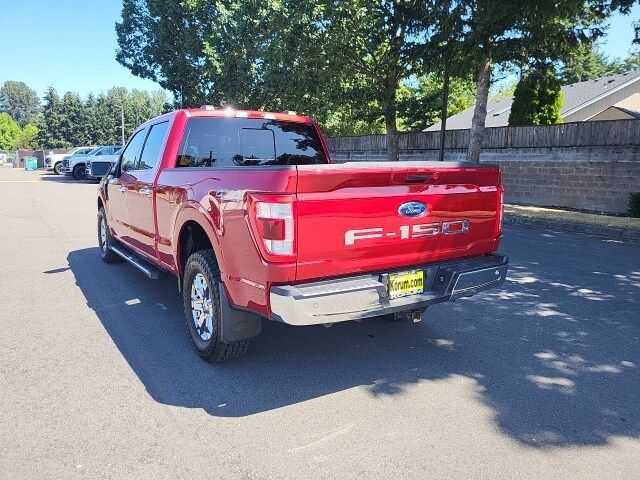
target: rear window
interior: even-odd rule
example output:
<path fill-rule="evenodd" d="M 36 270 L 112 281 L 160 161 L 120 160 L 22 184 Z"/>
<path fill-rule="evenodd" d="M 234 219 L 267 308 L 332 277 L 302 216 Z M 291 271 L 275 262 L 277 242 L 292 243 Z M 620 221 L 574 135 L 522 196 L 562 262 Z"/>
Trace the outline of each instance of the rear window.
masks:
<path fill-rule="evenodd" d="M 179 151 L 176 167 L 221 167 L 271 165 L 299 165 L 328 163 L 313 125 L 262 119 L 216 118 L 190 118 Z"/>

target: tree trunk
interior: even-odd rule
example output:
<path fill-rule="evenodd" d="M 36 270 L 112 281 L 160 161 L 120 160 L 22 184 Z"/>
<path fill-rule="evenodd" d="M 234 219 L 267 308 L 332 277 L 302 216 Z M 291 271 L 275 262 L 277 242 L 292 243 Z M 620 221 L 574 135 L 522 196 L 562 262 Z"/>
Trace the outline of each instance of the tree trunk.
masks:
<path fill-rule="evenodd" d="M 441 116 L 441 120 L 440 139 L 438 161 L 444 161 L 444 152 L 446 132 L 446 127 L 448 112 L 449 90 L 450 76 L 448 66 L 445 65 L 444 78 L 444 83 L 442 95 Z"/>
<path fill-rule="evenodd" d="M 387 161 L 399 161 L 398 142 L 397 120 L 396 105 L 396 95 L 397 85 L 391 85 L 388 89 L 384 104 L 384 111 L 387 139 Z"/>
<path fill-rule="evenodd" d="M 487 111 L 487 105 L 490 82 L 491 70 L 491 58 L 483 58 L 477 77 L 477 89 L 476 100 L 470 133 L 467 160 L 476 164 L 480 163 L 480 156 L 484 135 Z"/>

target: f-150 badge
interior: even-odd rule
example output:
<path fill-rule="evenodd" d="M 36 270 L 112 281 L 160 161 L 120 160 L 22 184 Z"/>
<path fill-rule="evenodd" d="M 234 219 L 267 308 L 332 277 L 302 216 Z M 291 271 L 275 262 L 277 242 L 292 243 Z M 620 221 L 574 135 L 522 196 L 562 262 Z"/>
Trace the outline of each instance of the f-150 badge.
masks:
<path fill-rule="evenodd" d="M 400 225 L 396 231 L 384 231 L 383 227 L 351 230 L 345 232 L 344 242 L 346 246 L 354 245 L 356 241 L 387 238 L 392 239 L 408 240 L 417 238 L 432 237 L 443 235 L 464 234 L 469 231 L 469 220 L 461 220 L 438 223 L 434 223 L 410 225 Z"/>

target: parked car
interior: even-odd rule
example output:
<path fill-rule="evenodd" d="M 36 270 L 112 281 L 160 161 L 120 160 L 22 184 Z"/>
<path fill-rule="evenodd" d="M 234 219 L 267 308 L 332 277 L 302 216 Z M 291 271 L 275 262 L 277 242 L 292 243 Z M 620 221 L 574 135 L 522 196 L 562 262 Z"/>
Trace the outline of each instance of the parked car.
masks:
<path fill-rule="evenodd" d="M 66 175 L 72 175 L 77 180 L 82 180 L 87 178 L 87 173 L 86 162 L 93 157 L 97 157 L 105 155 L 112 155 L 117 151 L 121 149 L 122 145 L 103 145 L 95 148 L 86 154 L 80 155 L 73 155 L 64 159 L 61 169 Z"/>
<path fill-rule="evenodd" d="M 469 296 L 504 283 L 509 259 L 497 252 L 502 232 L 502 188 L 499 167 L 453 162 L 372 162 L 332 164 L 319 127 L 307 117 L 293 114 L 189 108 L 163 115 L 140 126 L 129 140 L 111 174 L 101 181 L 98 193 L 98 237 L 101 257 L 107 264 L 124 258 L 152 279 L 164 272 L 175 275 L 182 294 L 187 327 L 196 351 L 206 361 L 222 361 L 245 353 L 250 339 L 261 332 L 261 318 L 297 326 L 335 323 L 384 315 L 421 320 L 424 309 L 433 304 Z"/>
<path fill-rule="evenodd" d="M 82 147 L 76 147 L 70 150 L 69 152 L 61 154 L 56 154 L 52 153 L 45 156 L 44 161 L 44 168 L 48 170 L 53 170 L 57 175 L 61 175 L 63 173 L 62 168 L 63 164 L 63 160 L 68 157 L 74 155 L 85 155 L 95 149 L 95 146 L 84 146 Z"/>
<path fill-rule="evenodd" d="M 103 155 L 89 156 L 86 162 L 87 178 L 92 179 L 100 179 L 109 173 L 122 150 L 121 148 L 113 154 L 107 155 Z"/>

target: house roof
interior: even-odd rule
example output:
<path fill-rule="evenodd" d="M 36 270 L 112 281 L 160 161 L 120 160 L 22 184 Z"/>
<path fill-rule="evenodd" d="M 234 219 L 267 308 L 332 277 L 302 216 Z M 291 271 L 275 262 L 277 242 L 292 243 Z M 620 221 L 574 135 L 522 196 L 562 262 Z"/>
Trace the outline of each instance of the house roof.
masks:
<path fill-rule="evenodd" d="M 561 115 L 564 117 L 575 114 L 593 102 L 602 99 L 623 87 L 636 83 L 638 92 L 640 93 L 640 70 L 571 84 L 561 87 L 564 99 Z M 507 126 L 513 98 L 497 100 L 489 100 L 487 106 L 486 127 L 494 127 Z M 447 119 L 447 130 L 470 129 L 475 105 Z M 440 129 L 440 121 L 438 123 L 429 127 L 424 131 L 435 131 Z M 587 120 L 583 118 L 576 121 Z"/>
<path fill-rule="evenodd" d="M 618 109 L 637 119 L 640 119 L 640 93 L 636 93 L 612 106 Z"/>

